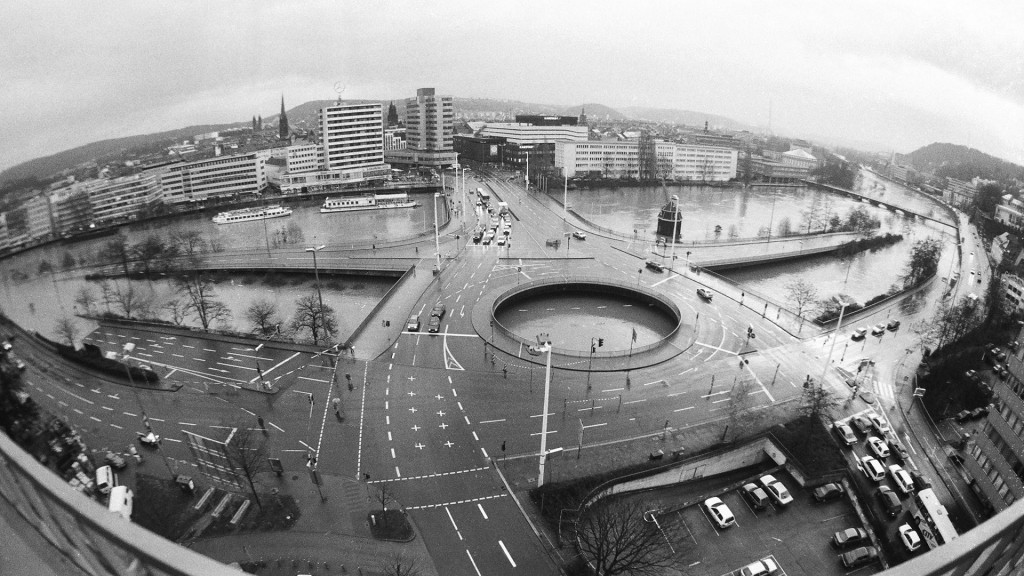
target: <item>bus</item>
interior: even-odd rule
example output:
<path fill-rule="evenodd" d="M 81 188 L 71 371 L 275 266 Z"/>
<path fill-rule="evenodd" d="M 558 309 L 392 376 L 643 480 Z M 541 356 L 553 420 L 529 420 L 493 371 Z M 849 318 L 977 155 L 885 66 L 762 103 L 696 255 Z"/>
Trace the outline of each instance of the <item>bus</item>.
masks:
<path fill-rule="evenodd" d="M 491 198 L 490 193 L 486 191 L 481 188 L 477 188 L 477 193 L 479 197 L 481 202 L 486 206 L 489 202 Z"/>
<path fill-rule="evenodd" d="M 941 504 L 931 488 L 927 488 L 916 493 L 911 503 L 910 510 L 922 538 L 930 549 L 934 549 L 957 538 L 958 534 L 950 520 L 946 508 Z"/>

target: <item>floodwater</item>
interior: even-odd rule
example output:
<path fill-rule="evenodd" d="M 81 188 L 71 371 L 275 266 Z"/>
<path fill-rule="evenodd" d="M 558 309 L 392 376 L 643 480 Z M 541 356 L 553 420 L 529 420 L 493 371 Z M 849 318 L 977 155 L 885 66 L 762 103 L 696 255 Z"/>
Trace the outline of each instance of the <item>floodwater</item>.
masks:
<path fill-rule="evenodd" d="M 499 311 L 496 319 L 508 329 L 524 338 L 532 340 L 539 334 L 547 333 L 559 348 L 583 351 L 589 350 L 592 340 L 603 339 L 604 343 L 596 351 L 603 352 L 629 350 L 631 345 L 639 347 L 656 342 L 669 334 L 675 326 L 674 320 L 655 309 L 624 297 L 604 296 L 593 294 L 569 294 L 563 293 L 538 296 L 509 306 Z M 632 344 L 632 335 L 635 328 L 637 341 Z"/>

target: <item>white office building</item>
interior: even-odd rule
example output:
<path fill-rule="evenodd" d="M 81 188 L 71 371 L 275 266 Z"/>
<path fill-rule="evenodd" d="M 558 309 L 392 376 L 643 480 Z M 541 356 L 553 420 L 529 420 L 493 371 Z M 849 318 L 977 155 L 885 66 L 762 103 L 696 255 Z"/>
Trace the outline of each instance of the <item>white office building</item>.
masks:
<path fill-rule="evenodd" d="M 519 122 L 515 123 L 488 123 L 477 132 L 477 137 L 497 137 L 504 138 L 510 143 L 519 145 L 532 144 L 544 144 L 562 141 L 583 142 L 588 140 L 588 127 L 584 125 L 538 125 Z"/>
<path fill-rule="evenodd" d="M 201 202 L 210 199 L 260 193 L 267 185 L 265 161 L 254 152 L 240 155 L 217 157 L 200 161 L 176 164 L 161 169 L 159 179 L 164 203 L 171 205 L 189 202 Z"/>
<path fill-rule="evenodd" d="M 92 212 L 95 223 L 110 223 L 135 219 L 141 210 L 161 201 L 162 196 L 159 176 L 152 172 L 108 180 L 98 180 L 90 183 L 87 191 L 92 207 Z"/>
<path fill-rule="evenodd" d="M 597 176 L 605 178 L 639 178 L 639 141 L 598 141 L 578 142 L 560 141 L 555 143 L 555 167 L 562 169 L 564 175 L 569 177 L 586 176 Z M 715 182 L 728 181 L 736 177 L 738 154 L 737 149 L 657 141 L 655 145 L 658 176 L 669 180 Z"/>
<path fill-rule="evenodd" d="M 319 170 L 323 161 L 323 150 L 321 146 L 317 144 L 307 144 L 303 145 L 295 145 L 287 147 L 285 159 L 286 161 L 286 172 L 293 174 Z"/>
<path fill-rule="evenodd" d="M 457 155 L 453 149 L 454 127 L 454 108 L 452 96 L 437 96 L 434 88 L 419 88 L 415 98 L 406 99 L 405 115 L 406 133 L 406 142 L 404 147 L 387 148 L 386 160 L 391 163 L 413 166 L 428 166 L 438 168 L 451 166 L 457 163 Z"/>

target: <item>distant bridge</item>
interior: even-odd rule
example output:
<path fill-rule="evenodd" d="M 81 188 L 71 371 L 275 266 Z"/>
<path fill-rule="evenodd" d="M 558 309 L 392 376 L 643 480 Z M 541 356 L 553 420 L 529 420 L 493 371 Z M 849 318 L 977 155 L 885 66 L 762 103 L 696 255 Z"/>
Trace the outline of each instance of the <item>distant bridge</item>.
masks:
<path fill-rule="evenodd" d="M 842 195 L 879 207 L 884 208 L 892 212 L 897 212 L 914 219 L 927 220 L 956 229 L 958 227 L 954 220 L 952 223 L 948 221 L 915 212 L 904 207 L 858 193 L 850 190 L 808 180 L 802 180 L 805 184 L 825 189 L 831 192 Z"/>

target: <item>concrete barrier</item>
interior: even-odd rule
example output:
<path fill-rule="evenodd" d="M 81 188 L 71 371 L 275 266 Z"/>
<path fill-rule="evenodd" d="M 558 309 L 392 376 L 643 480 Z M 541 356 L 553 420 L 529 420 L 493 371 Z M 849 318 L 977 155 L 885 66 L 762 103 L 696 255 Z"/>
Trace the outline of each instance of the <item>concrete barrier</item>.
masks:
<path fill-rule="evenodd" d="M 235 513 L 230 521 L 231 526 L 236 526 L 241 520 L 244 515 L 247 511 L 250 505 L 250 500 L 246 499 Z"/>
<path fill-rule="evenodd" d="M 205 508 L 206 505 L 212 496 L 215 490 L 212 486 L 206 490 L 204 494 L 194 506 L 194 510 L 199 511 Z"/>

